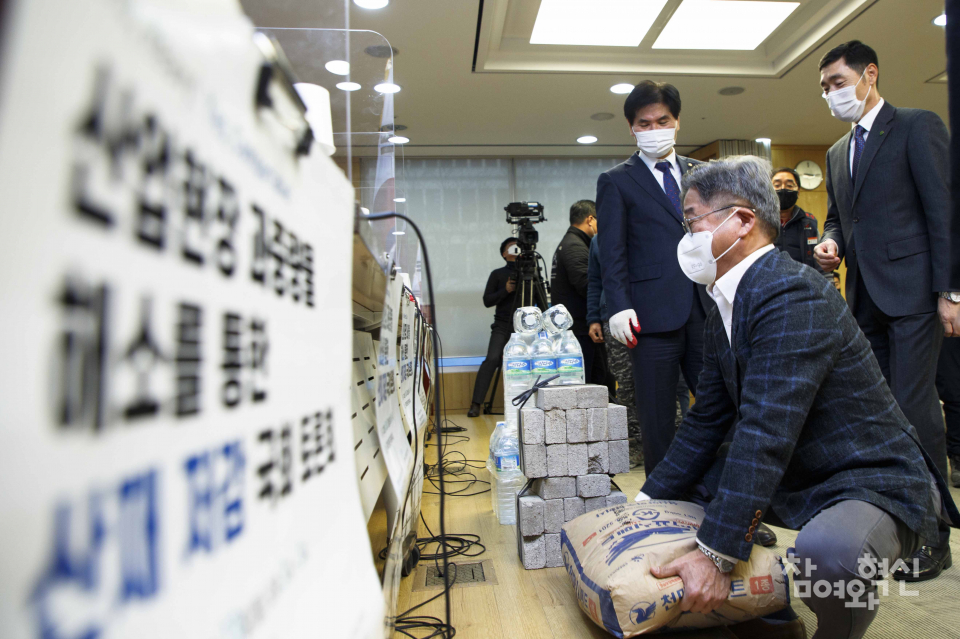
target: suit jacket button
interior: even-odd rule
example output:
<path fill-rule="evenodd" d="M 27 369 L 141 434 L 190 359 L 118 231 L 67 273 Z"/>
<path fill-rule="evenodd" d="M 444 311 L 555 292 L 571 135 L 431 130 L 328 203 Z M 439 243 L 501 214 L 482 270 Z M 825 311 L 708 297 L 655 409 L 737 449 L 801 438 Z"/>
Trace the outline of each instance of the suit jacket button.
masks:
<path fill-rule="evenodd" d="M 759 518 L 762 516 L 762 512 L 761 510 L 757 510 L 755 514 L 756 519 L 757 518 Z"/>
<path fill-rule="evenodd" d="M 744 538 L 747 543 L 748 541 L 748 543 L 752 541 L 753 536 L 751 533 L 747 533 Z"/>
<path fill-rule="evenodd" d="M 751 525 L 748 530 L 748 533 L 752 533 L 751 534 L 756 530 L 756 526 L 755 525 Z"/>
<path fill-rule="evenodd" d="M 752 521 L 752 525 L 755 526 L 759 523 L 759 519 L 758 518 L 754 518 Z"/>
<path fill-rule="evenodd" d="M 856 223 L 859 222 L 859 218 L 854 218 L 854 220 L 852 220 Z"/>

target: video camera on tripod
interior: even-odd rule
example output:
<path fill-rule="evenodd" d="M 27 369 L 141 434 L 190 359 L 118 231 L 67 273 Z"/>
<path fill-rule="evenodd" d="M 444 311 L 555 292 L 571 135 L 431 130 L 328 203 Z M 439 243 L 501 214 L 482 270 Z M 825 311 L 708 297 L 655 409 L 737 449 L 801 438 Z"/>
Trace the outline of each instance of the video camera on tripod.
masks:
<path fill-rule="evenodd" d="M 545 221 L 543 204 L 536 202 L 512 202 L 505 207 L 507 223 L 515 226 L 515 233 L 520 253 L 515 262 L 519 292 L 518 307 L 535 306 L 545 310 L 549 305 L 549 284 L 544 280 L 545 263 L 541 255 L 535 251 L 539 236 L 533 225 Z M 543 262 L 543 269 L 539 266 Z"/>

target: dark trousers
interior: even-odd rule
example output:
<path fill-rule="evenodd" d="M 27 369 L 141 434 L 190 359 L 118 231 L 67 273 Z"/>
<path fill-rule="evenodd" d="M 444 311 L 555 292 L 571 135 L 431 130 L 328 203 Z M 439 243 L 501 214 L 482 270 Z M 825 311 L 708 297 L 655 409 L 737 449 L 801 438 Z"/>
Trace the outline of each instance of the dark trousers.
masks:
<path fill-rule="evenodd" d="M 944 338 L 940 353 L 936 379 L 936 385 L 940 399 L 943 403 L 943 408 L 946 420 L 946 440 L 947 454 L 952 458 L 960 458 L 960 336 L 951 338 Z"/>
<path fill-rule="evenodd" d="M 861 329 L 870 342 L 882 372 L 902 412 L 917 431 L 922 446 L 945 478 L 950 476 L 947 466 L 945 428 L 936 388 L 937 365 L 943 338 L 943 330 L 936 312 L 896 317 L 888 316 L 875 304 L 863 283 L 863 278 L 858 278 L 854 316 Z"/>
<path fill-rule="evenodd" d="M 486 356 L 478 371 L 473 394 L 472 402 L 478 404 L 483 403 L 496 369 L 502 365 L 503 351 L 512 334 L 512 326 L 494 323 L 493 326 Z"/>
<path fill-rule="evenodd" d="M 595 355 L 595 344 L 587 334 L 579 335 L 574 334 L 580 344 L 583 356 L 583 361 L 585 376 L 585 384 L 599 383 L 594 379 L 595 375 L 593 370 Z"/>
<path fill-rule="evenodd" d="M 676 432 L 676 422 L 678 382 L 681 373 L 694 396 L 703 363 L 703 338 L 705 322 L 705 315 L 699 299 L 694 298 L 690 317 L 684 326 L 673 331 L 645 335 L 642 331 L 637 337 L 637 344 L 631 351 L 633 367 L 637 413 L 642 436 L 645 471 L 648 477 L 664 456 Z"/>

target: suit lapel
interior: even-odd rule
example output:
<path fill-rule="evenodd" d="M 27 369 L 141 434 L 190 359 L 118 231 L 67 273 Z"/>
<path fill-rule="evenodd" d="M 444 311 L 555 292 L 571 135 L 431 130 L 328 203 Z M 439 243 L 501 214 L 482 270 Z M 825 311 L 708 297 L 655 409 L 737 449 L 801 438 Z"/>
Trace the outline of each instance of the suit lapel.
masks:
<path fill-rule="evenodd" d="M 852 207 L 853 189 L 850 170 L 850 142 L 852 135 L 852 131 L 844 135 L 840 145 L 831 157 L 832 164 L 831 169 L 833 186 L 842 209 L 848 210 Z"/>
<path fill-rule="evenodd" d="M 855 203 L 870 166 L 880 147 L 889 136 L 889 132 L 893 125 L 894 107 L 885 102 L 873 124 L 866 141 L 858 170 L 857 181 L 854 187 L 852 204 Z"/>
<path fill-rule="evenodd" d="M 722 319 L 718 313 L 716 324 L 714 338 L 718 346 L 717 350 L 725 384 L 732 400 L 739 410 L 739 399 L 740 395 L 739 386 L 739 374 L 737 361 L 726 334 Z"/>
<path fill-rule="evenodd" d="M 654 176 L 642 159 L 636 153 L 627 160 L 628 170 L 628 174 L 680 224 L 683 218 L 670 201 Z M 683 163 L 680 164 L 682 175 L 683 169 Z M 679 163 L 681 157 L 677 156 Z"/>

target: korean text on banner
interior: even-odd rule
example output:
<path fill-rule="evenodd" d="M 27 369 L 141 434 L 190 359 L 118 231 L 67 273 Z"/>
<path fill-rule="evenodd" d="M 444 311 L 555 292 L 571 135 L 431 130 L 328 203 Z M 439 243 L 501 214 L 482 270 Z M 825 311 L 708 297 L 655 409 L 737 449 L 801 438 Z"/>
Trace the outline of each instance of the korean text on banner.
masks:
<path fill-rule="evenodd" d="M 8 11 L 0 83 L 0 189 L 8 212 L 0 242 L 0 270 L 8 275 L 0 291 L 0 352 L 4 353 L 0 410 L 0 486 L 15 487 L 0 494 L 0 633 L 6 639 L 46 636 L 129 637 L 314 637 L 318 632 L 345 637 L 382 637 L 384 603 L 370 553 L 356 481 L 350 417 L 350 283 L 340 275 L 350 260 L 353 190 L 340 171 L 320 152 L 298 157 L 295 137 L 271 109 L 254 106 L 263 57 L 253 43 L 253 28 L 234 0 L 130 0 L 20 0 Z"/>

